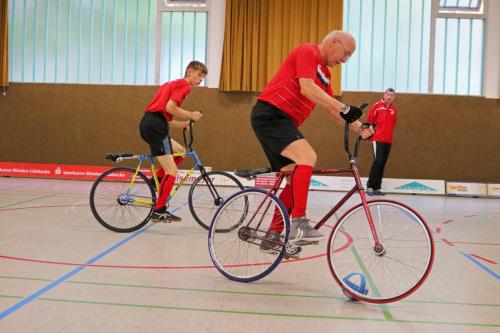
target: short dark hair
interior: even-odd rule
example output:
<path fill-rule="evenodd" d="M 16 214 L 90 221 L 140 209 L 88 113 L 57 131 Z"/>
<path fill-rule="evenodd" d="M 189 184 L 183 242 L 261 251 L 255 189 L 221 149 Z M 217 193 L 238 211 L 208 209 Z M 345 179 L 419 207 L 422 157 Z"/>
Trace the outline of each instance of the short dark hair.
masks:
<path fill-rule="evenodd" d="M 385 93 L 389 92 L 396 93 L 394 89 L 390 87 L 386 89 L 385 92 Z"/>
<path fill-rule="evenodd" d="M 207 67 L 202 62 L 196 61 L 191 61 L 186 68 L 185 73 L 185 78 L 187 75 L 187 71 L 190 69 L 197 71 L 200 70 L 203 75 L 207 75 L 208 71 Z"/>

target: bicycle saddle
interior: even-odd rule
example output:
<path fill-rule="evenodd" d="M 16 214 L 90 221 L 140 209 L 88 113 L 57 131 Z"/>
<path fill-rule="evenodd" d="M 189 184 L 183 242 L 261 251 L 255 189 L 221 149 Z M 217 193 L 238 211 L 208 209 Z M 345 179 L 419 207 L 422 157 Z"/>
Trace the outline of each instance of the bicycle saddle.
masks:
<path fill-rule="evenodd" d="M 271 168 L 261 168 L 257 169 L 236 169 L 234 172 L 238 177 L 247 178 L 251 179 L 256 177 L 257 175 L 265 173 L 268 173 L 272 171 Z"/>
<path fill-rule="evenodd" d="M 105 158 L 112 161 L 116 162 L 118 158 L 123 157 L 130 157 L 134 155 L 131 153 L 109 153 L 107 154 L 106 154 Z"/>

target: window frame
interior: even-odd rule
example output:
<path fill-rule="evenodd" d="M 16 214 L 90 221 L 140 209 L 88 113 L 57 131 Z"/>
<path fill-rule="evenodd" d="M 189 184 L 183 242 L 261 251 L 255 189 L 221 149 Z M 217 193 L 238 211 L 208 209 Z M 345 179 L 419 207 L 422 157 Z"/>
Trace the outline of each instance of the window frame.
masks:
<path fill-rule="evenodd" d="M 437 19 L 443 18 L 468 19 L 480 19 L 486 21 L 488 10 L 488 0 L 478 0 L 478 8 L 474 9 L 470 9 L 459 7 L 440 7 L 440 0 L 431 0 L 431 22 L 430 33 L 429 56 L 428 88 L 428 94 L 434 94 L 434 80 L 435 60 L 436 38 L 436 25 Z M 482 73 L 482 85 L 484 88 L 485 74 L 486 69 L 483 64 Z M 484 49 L 482 53 L 483 63 L 484 65 L 485 54 Z M 486 28 L 484 31 L 483 39 L 485 40 L 486 34 Z M 484 95 L 484 91 L 481 91 L 480 97 Z"/>
<path fill-rule="evenodd" d="M 210 12 L 210 2 L 213 0 L 206 0 L 205 5 L 203 6 L 193 6 L 193 4 L 189 4 L 185 3 L 174 6 L 168 6 L 165 2 L 169 0 L 157 0 L 156 30 L 155 37 L 155 43 L 156 47 L 155 52 L 155 75 L 154 84 L 159 85 L 160 83 L 161 48 L 162 13 L 167 12 L 207 12 L 207 21 L 208 23 Z M 206 46 L 210 45 L 210 36 L 208 33 L 208 26 L 207 29 L 207 35 Z M 208 53 L 206 49 L 205 53 L 206 59 L 207 64 L 209 62 Z"/>

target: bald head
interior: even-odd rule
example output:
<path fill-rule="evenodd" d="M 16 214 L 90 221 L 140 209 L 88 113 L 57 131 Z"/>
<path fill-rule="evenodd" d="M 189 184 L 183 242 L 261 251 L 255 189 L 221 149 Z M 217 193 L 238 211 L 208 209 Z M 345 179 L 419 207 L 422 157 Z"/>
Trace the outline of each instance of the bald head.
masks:
<path fill-rule="evenodd" d="M 321 54 L 326 65 L 331 66 L 337 65 L 341 63 L 345 63 L 355 51 L 356 47 L 356 43 L 354 37 L 347 32 L 343 31 L 332 31 L 326 35 L 320 45 L 319 44 Z"/>

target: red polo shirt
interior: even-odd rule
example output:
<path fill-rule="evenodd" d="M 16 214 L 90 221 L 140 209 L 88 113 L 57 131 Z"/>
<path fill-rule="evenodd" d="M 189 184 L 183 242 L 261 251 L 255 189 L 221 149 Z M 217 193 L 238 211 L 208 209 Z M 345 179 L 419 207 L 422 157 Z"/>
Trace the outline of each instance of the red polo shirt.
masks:
<path fill-rule="evenodd" d="M 387 107 L 383 100 L 372 105 L 369 113 L 368 120 L 371 123 L 376 122 L 377 124 L 375 129 L 375 133 L 371 139 L 372 141 L 376 141 L 388 143 L 392 143 L 393 135 L 393 130 L 395 126 L 397 118 L 397 110 L 393 103 Z"/>
<path fill-rule="evenodd" d="M 178 104 L 176 105 L 180 107 L 185 98 L 191 91 L 191 85 L 184 79 L 178 79 L 164 84 L 159 88 L 152 100 L 150 104 L 145 108 L 145 112 L 162 112 L 162 113 L 167 121 L 172 121 L 172 115 L 166 111 L 166 105 L 169 100 L 173 100 Z"/>
<path fill-rule="evenodd" d="M 258 100 L 266 102 L 276 107 L 290 115 L 295 125 L 299 127 L 310 114 L 315 106 L 313 102 L 300 93 L 299 78 L 310 78 L 314 80 L 315 84 L 331 96 L 333 96 L 333 92 L 330 83 L 331 74 L 328 68 L 322 62 L 318 46 L 314 44 L 302 44 L 290 52 L 272 79 L 265 87 Z"/>

